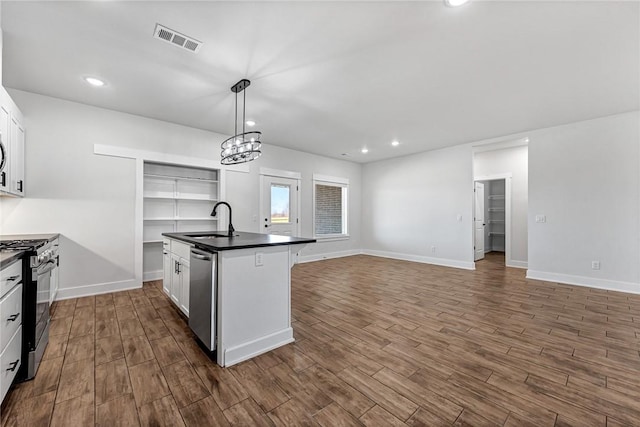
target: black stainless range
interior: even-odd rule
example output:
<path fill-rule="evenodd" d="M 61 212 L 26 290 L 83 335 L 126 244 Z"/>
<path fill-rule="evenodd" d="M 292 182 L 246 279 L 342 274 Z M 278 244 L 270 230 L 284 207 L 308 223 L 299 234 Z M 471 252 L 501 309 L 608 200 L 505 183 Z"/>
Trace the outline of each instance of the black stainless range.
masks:
<path fill-rule="evenodd" d="M 36 239 L 32 240 L 0 241 L 0 251 L 24 251 L 23 262 L 23 321 L 22 358 L 23 362 L 16 378 L 19 381 L 32 379 L 36 373 L 49 339 L 49 327 L 50 319 L 49 302 L 52 272 L 59 264 L 58 247 L 57 238 L 54 242 L 44 239 Z"/>

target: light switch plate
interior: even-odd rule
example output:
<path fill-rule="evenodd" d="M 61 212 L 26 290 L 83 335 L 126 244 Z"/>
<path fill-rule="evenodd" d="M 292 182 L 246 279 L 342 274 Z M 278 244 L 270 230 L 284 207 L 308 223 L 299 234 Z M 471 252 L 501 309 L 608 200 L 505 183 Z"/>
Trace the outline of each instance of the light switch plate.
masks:
<path fill-rule="evenodd" d="M 546 223 L 546 216 L 544 215 L 536 215 L 535 219 L 536 223 Z"/>

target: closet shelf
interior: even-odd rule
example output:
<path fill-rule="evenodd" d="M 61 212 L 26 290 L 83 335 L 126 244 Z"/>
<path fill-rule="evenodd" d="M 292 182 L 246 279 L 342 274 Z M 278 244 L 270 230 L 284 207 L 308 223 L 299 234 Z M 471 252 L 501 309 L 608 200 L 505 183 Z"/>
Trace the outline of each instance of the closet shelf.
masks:
<path fill-rule="evenodd" d="M 488 232 L 489 236 L 503 236 L 506 234 L 503 232 Z"/>
<path fill-rule="evenodd" d="M 493 200 L 500 200 L 505 198 L 505 195 L 490 195 L 489 194 L 488 199 Z"/>
<path fill-rule="evenodd" d="M 218 200 L 219 199 L 209 198 L 188 197 L 184 196 L 160 196 L 146 195 L 145 194 L 144 199 L 170 200 L 181 200 L 194 201 L 213 202 L 217 202 Z"/>
<path fill-rule="evenodd" d="M 504 223 L 505 221 L 506 220 L 501 220 L 491 219 L 487 222 L 491 224 L 492 223 Z"/>
<path fill-rule="evenodd" d="M 148 173 L 144 173 L 144 177 L 148 177 L 166 179 L 171 179 L 189 181 L 197 181 L 214 183 L 218 183 L 218 180 L 209 179 L 207 178 L 187 177 L 167 175 L 154 174 Z"/>
<path fill-rule="evenodd" d="M 505 208 L 504 208 L 493 207 L 488 209 L 489 212 L 504 212 L 505 210 Z"/>

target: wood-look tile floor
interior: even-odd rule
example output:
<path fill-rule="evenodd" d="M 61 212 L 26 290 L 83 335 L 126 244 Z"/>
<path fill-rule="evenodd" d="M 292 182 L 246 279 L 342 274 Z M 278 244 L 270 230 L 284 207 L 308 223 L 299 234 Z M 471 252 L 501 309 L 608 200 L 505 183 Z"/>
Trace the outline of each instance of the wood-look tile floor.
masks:
<path fill-rule="evenodd" d="M 221 425 L 422 426 L 470 425 L 541 426 L 605 426 L 640 425 L 640 296 L 526 280 L 522 270 L 504 268 L 504 257 L 491 253 L 473 272 L 366 256 L 358 256 L 294 266 L 293 272 L 292 313 L 296 342 L 225 370 L 209 360 L 195 343 L 186 323 L 162 292 L 160 282 L 146 283 L 143 289 L 57 302 L 53 307 L 50 342 L 35 380 L 14 386 L 2 407 L 2 426 L 168 425 L 211 426 Z"/>

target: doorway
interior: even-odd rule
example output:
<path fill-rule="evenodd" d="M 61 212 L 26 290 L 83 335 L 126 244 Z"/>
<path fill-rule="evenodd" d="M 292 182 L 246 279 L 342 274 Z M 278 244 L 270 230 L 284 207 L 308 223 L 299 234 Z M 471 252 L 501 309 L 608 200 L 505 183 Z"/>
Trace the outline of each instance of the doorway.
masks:
<path fill-rule="evenodd" d="M 300 216 L 299 212 L 300 200 L 300 182 L 299 173 L 286 171 L 278 171 L 261 169 L 260 212 L 261 210 L 260 227 L 260 232 L 264 234 L 271 234 L 293 236 L 299 236 L 300 232 Z"/>
<path fill-rule="evenodd" d="M 475 180 L 474 187 L 475 206 L 474 223 L 474 261 L 485 260 L 485 256 L 491 254 L 492 261 L 502 258 L 504 265 L 506 257 L 507 244 L 510 240 L 510 235 L 508 237 L 511 212 L 507 210 L 507 191 L 507 177 L 498 179 Z"/>

